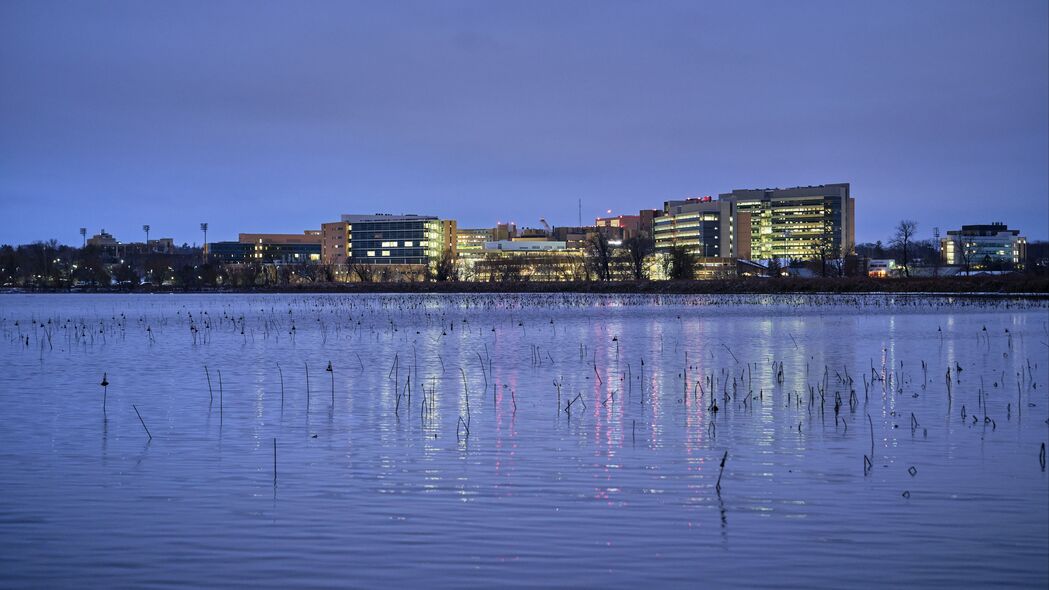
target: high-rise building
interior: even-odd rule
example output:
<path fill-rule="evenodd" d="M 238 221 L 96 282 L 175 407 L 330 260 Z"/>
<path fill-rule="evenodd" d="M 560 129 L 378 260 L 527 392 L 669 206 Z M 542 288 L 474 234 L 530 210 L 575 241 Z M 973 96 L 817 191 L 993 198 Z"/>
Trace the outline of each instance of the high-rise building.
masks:
<path fill-rule="evenodd" d="M 684 246 L 693 254 L 702 257 L 725 258 L 750 258 L 750 214 L 736 212 L 729 201 L 714 200 L 711 196 L 705 196 L 665 202 L 663 211 L 653 219 L 653 235 L 657 252 L 664 252 L 675 246 Z"/>
<path fill-rule="evenodd" d="M 737 190 L 719 196 L 719 202 L 728 202 L 732 216 L 749 213 L 751 258 L 758 259 L 785 258 L 810 259 L 819 251 L 847 254 L 852 252 L 855 244 L 855 207 L 848 182 L 822 185 L 781 189 L 759 189 Z M 736 224 L 736 232 L 744 221 L 741 217 Z"/>
<path fill-rule="evenodd" d="M 1021 269 L 1025 267 L 1027 242 L 1017 229 L 1010 229 L 1004 223 L 996 222 L 984 225 L 963 225 L 961 229 L 948 231 L 947 236 L 941 240 L 941 250 L 944 262 L 949 265 L 965 266 L 967 270 L 998 270 Z"/>

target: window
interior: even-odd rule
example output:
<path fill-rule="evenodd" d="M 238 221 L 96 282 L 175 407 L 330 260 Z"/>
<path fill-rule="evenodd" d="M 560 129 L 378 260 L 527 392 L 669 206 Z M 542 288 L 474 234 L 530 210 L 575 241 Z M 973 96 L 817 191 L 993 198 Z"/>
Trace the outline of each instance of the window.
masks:
<path fill-rule="evenodd" d="M 413 246 L 413 242 L 411 241 L 405 241 L 404 244 L 405 247 L 411 247 Z"/>
<path fill-rule="evenodd" d="M 390 251 L 388 250 L 383 250 L 381 253 L 382 256 L 386 257 L 390 256 Z"/>
<path fill-rule="evenodd" d="M 374 250 L 371 250 L 367 251 L 367 256 L 372 257 L 376 256 L 375 255 L 375 251 Z"/>
<path fill-rule="evenodd" d="M 385 241 L 380 245 L 384 248 L 395 247 L 397 246 L 397 242 L 395 241 Z"/>

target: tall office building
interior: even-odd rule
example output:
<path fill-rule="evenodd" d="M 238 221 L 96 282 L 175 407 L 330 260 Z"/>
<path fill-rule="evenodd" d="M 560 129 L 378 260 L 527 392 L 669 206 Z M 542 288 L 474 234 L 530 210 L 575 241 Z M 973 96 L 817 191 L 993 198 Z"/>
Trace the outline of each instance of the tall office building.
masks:
<path fill-rule="evenodd" d="M 708 196 L 665 202 L 663 211 L 653 219 L 653 235 L 657 252 L 664 252 L 675 246 L 684 246 L 696 256 L 722 258 L 750 258 L 750 214 L 735 212 L 730 202 L 715 200 Z"/>
<path fill-rule="evenodd" d="M 719 201 L 728 203 L 733 216 L 749 213 L 751 259 L 785 258 L 811 259 L 827 239 L 836 252 L 851 253 L 855 244 L 855 207 L 848 182 L 832 184 L 782 189 L 760 189 L 738 190 L 719 195 Z"/>

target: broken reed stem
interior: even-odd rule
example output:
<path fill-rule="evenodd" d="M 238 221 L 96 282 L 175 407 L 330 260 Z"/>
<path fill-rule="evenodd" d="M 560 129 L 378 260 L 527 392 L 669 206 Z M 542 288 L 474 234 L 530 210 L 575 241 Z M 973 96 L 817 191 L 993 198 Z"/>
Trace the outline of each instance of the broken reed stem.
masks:
<path fill-rule="evenodd" d="M 285 391 L 282 370 L 278 362 L 277 365 L 278 370 L 279 374 L 279 377 L 281 389 L 281 409 L 283 409 L 284 405 Z"/>
<path fill-rule="evenodd" d="M 277 484 L 277 441 L 276 436 L 273 440 L 273 484 L 275 488 Z"/>
<path fill-rule="evenodd" d="M 720 483 L 722 478 L 727 459 L 728 451 L 726 450 L 723 455 L 720 465 L 719 477 L 716 483 L 716 491 L 718 496 L 720 497 L 721 491 L 721 487 Z"/>
<path fill-rule="evenodd" d="M 461 366 L 460 369 L 464 387 L 465 399 L 467 414 L 467 418 L 466 425 L 468 426 L 471 420 L 471 416 L 467 380 L 464 369 Z"/>
<path fill-rule="evenodd" d="M 151 434 L 142 417 L 135 404 L 133 404 L 133 407 L 150 441 L 152 438 Z"/>
<path fill-rule="evenodd" d="M 864 474 L 865 476 L 873 469 L 874 442 L 872 421 L 869 413 L 867 414 L 870 430 L 870 439 L 871 443 L 870 456 L 864 454 Z"/>
<path fill-rule="evenodd" d="M 212 386 L 210 378 L 210 375 L 207 367 L 206 365 L 204 366 L 208 384 L 209 390 L 209 400 L 213 402 L 213 393 Z"/>

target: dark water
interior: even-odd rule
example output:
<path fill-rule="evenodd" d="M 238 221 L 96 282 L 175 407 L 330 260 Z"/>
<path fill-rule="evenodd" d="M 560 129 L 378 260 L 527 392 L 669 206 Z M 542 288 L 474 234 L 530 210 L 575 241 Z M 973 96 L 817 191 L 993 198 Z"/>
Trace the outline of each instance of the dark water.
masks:
<path fill-rule="evenodd" d="M 259 587 L 513 587 L 517 586 L 794 587 L 904 586 L 1045 588 L 1049 582 L 1049 479 L 1038 458 L 1049 431 L 1049 313 L 1045 302 L 870 296 L 862 297 L 316 296 L 75 296 L 0 297 L 0 587 L 254 586 Z M 720 461 L 729 452 L 718 492 Z M 103 372 L 109 383 L 103 412 Z"/>

